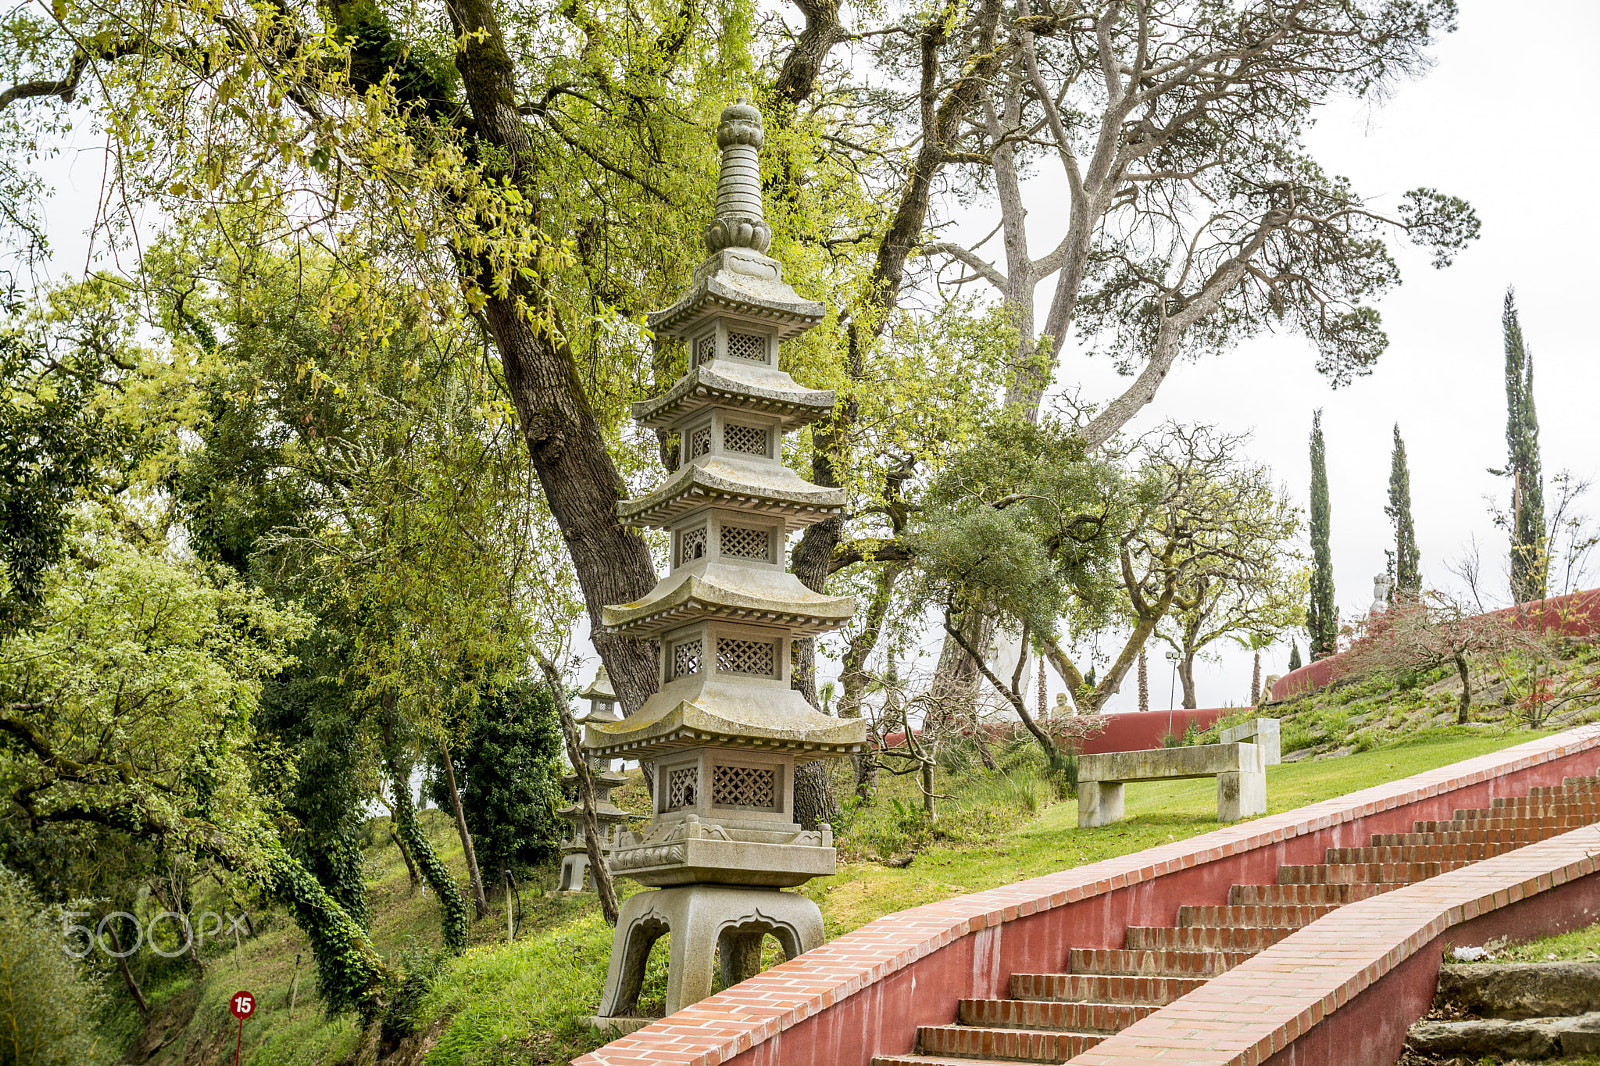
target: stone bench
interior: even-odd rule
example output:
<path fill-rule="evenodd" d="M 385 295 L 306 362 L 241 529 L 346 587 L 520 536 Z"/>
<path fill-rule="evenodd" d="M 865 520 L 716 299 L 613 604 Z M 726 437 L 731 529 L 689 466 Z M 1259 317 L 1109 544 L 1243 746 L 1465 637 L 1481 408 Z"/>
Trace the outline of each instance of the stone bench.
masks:
<path fill-rule="evenodd" d="M 1281 765 L 1281 748 L 1280 721 L 1275 718 L 1258 717 L 1227 729 L 1221 733 L 1220 742 L 1226 744 L 1241 742 L 1254 743 L 1263 749 L 1264 765 Z"/>
<path fill-rule="evenodd" d="M 1265 765 L 1262 747 L 1248 741 L 1079 756 L 1078 824 L 1081 829 L 1117 822 L 1123 817 L 1123 790 L 1124 782 L 1209 777 L 1217 777 L 1218 820 L 1224 823 L 1266 813 Z"/>

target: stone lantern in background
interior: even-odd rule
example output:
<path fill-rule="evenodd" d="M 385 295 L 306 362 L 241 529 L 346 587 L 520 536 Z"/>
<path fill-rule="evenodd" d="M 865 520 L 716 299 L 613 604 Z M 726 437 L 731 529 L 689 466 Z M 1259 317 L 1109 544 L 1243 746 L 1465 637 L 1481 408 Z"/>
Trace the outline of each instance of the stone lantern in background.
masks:
<path fill-rule="evenodd" d="M 673 306 L 648 318 L 658 342 L 682 341 L 688 356 L 688 372 L 662 395 L 632 407 L 638 423 L 677 435 L 678 467 L 651 493 L 616 505 L 624 523 L 668 530 L 671 571 L 640 601 L 603 608 L 606 632 L 660 642 L 659 688 L 637 712 L 615 723 L 588 721 L 584 746 L 598 758 L 633 757 L 654 766 L 653 819 L 642 831 L 621 831 L 610 859 L 613 872 L 656 889 L 629 897 L 620 914 L 600 1016 L 633 1015 L 650 946 L 671 931 L 666 1012 L 671 1013 L 710 994 L 714 953 L 720 950 L 723 980 L 730 984 L 758 970 L 762 937 L 772 934 L 789 958 L 822 942 L 821 912 L 803 895 L 779 891 L 836 870 L 831 830 L 804 831 L 794 820 L 794 768 L 798 761 L 858 753 L 865 743 L 865 724 L 821 715 L 790 687 L 792 642 L 840 627 L 853 615 L 853 600 L 813 593 L 786 569 L 785 537 L 795 530 L 843 512 L 843 492 L 809 483 L 781 464 L 782 434 L 829 415 L 835 394 L 804 388 L 779 367 L 779 344 L 822 320 L 823 305 L 802 299 L 782 278 L 782 266 L 764 254 L 772 237 L 763 220 L 757 152 L 763 140 L 760 112 L 743 102 L 724 109 L 717 133 L 723 158 L 714 219 L 704 235 L 710 256 L 695 270 L 691 289 Z"/>
<path fill-rule="evenodd" d="M 614 806 L 609 800 L 612 790 L 625 784 L 627 776 L 613 768 L 612 760 L 587 756 L 595 802 L 595 815 L 603 837 L 602 849 L 608 855 L 615 842 L 615 832 L 634 816 Z M 585 879 L 589 863 L 581 802 L 573 802 L 557 812 L 567 823 L 567 833 L 562 842 L 562 862 L 558 892 L 586 892 Z M 619 719 L 615 711 L 617 699 L 602 665 L 594 680 L 578 695 L 589 702 L 589 709 L 581 720 L 582 724 L 614 723 Z M 576 794 L 577 774 L 564 775 L 563 782 L 569 794 Z"/>

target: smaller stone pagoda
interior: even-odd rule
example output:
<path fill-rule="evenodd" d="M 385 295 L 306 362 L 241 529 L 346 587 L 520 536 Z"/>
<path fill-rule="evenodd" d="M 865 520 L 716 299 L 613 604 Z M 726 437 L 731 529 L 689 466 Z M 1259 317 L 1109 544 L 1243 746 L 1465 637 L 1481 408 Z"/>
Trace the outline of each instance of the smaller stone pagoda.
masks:
<path fill-rule="evenodd" d="M 678 438 L 677 467 L 654 491 L 616 505 L 623 523 L 668 531 L 671 571 L 640 601 L 603 608 L 606 632 L 660 643 L 659 688 L 635 713 L 615 723 L 590 722 L 584 746 L 598 757 L 636 757 L 654 768 L 653 819 L 642 831 L 621 831 L 610 859 L 612 872 L 656 889 L 629 897 L 620 913 L 600 1015 L 612 1019 L 634 1015 L 651 944 L 671 932 L 666 1009 L 670 1014 L 711 994 L 713 958 L 720 951 L 723 982 L 731 984 L 757 971 L 763 937 L 773 936 L 789 958 L 822 942 L 822 919 L 815 902 L 784 889 L 836 870 L 830 827 L 805 830 L 794 819 L 794 773 L 797 762 L 853 754 L 865 745 L 865 724 L 818 713 L 790 684 L 792 644 L 843 625 L 853 615 L 853 600 L 811 592 L 786 568 L 786 535 L 843 512 L 844 492 L 808 483 L 781 463 L 782 435 L 832 413 L 834 393 L 802 387 L 779 367 L 779 343 L 818 324 L 825 310 L 783 282 L 782 264 L 764 254 L 772 238 L 763 216 L 757 152 L 764 137 L 759 110 L 743 102 L 724 109 L 716 136 L 723 158 L 714 219 L 704 232 L 709 257 L 696 268 L 690 290 L 672 307 L 648 316 L 658 344 L 682 343 L 688 371 L 662 395 L 633 406 L 636 421 Z"/>
<path fill-rule="evenodd" d="M 617 831 L 635 816 L 616 807 L 610 801 L 610 792 L 626 783 L 626 776 L 614 768 L 613 760 L 586 756 L 594 792 L 596 820 L 603 835 L 603 851 L 608 857 L 615 843 Z M 561 893 L 579 893 L 593 890 L 592 886 L 585 888 L 589 861 L 581 800 L 575 801 L 557 812 L 569 826 L 561 847 L 563 859 L 557 891 Z M 593 681 L 578 695 L 589 702 L 589 709 L 578 724 L 618 722 L 616 711 L 617 697 L 602 665 Z M 562 777 L 567 794 L 577 797 L 577 773 Z"/>

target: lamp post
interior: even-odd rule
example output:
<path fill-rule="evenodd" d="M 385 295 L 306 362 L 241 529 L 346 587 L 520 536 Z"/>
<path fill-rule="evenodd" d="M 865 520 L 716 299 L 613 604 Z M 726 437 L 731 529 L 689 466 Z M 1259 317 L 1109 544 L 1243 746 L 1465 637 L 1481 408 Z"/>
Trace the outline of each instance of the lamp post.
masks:
<path fill-rule="evenodd" d="M 1166 652 L 1166 657 L 1172 666 L 1172 679 L 1169 688 L 1169 723 L 1168 734 L 1173 735 L 1173 722 L 1175 706 L 1175 686 L 1176 672 L 1180 656 L 1176 650 L 1170 650 Z"/>

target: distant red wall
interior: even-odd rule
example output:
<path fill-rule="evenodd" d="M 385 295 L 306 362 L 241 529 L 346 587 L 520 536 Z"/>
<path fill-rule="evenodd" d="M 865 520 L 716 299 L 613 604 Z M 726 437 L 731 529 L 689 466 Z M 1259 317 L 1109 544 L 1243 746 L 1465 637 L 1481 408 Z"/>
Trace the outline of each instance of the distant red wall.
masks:
<path fill-rule="evenodd" d="M 1589 636 L 1600 632 L 1600 588 L 1528 603 L 1494 612 L 1489 612 L 1488 617 L 1514 617 L 1523 628 L 1561 632 L 1573 636 Z M 1314 662 L 1276 679 L 1271 690 L 1271 700 L 1278 701 L 1325 687 L 1336 675 L 1342 655 L 1334 655 Z"/>
<path fill-rule="evenodd" d="M 1079 750 L 1083 754 L 1146 750 L 1161 747 L 1163 738 L 1169 732 L 1183 737 L 1191 721 L 1201 730 L 1208 728 L 1221 717 L 1238 708 L 1212 708 L 1113 713 L 1105 715 L 1106 727 L 1103 732 L 1081 744 Z"/>
<path fill-rule="evenodd" d="M 1201 730 L 1208 728 L 1221 717 L 1239 709 L 1235 708 L 1211 708 L 1112 713 L 1102 716 L 1107 726 L 1101 733 L 1075 746 L 1083 754 L 1145 750 L 1162 747 L 1163 738 L 1169 731 L 1180 737 L 1185 734 L 1191 721 Z M 985 723 L 985 732 L 990 742 L 1000 742 L 1018 734 L 1024 734 L 1020 723 Z M 903 731 L 884 736 L 884 748 L 900 747 L 906 741 Z M 1070 743 L 1064 736 L 1068 731 L 1055 729 L 1050 721 L 1042 721 L 1041 725 L 1055 734 L 1063 744 Z"/>

